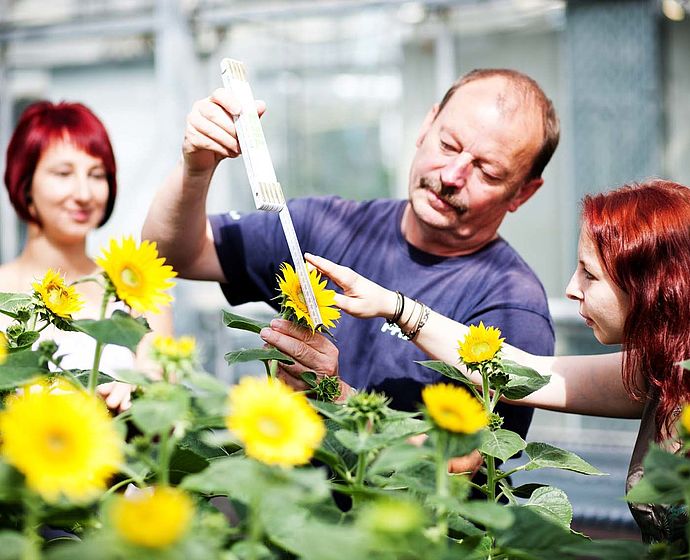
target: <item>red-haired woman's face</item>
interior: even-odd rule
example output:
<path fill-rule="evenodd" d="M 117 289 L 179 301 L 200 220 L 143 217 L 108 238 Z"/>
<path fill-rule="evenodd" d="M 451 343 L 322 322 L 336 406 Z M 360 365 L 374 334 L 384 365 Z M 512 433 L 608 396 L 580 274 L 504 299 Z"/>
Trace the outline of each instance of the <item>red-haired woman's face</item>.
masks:
<path fill-rule="evenodd" d="M 583 230 L 580 235 L 578 250 L 578 265 L 566 289 L 566 295 L 571 299 L 578 301 L 580 305 L 580 314 L 585 320 L 587 325 L 592 328 L 595 336 L 602 344 L 620 344 L 623 339 L 623 329 L 625 321 L 629 312 L 630 304 L 628 295 L 616 285 L 606 271 L 601 260 L 598 252 L 589 235 Z"/>
<path fill-rule="evenodd" d="M 30 210 L 40 221 L 42 231 L 58 243 L 70 243 L 82 241 L 88 232 L 97 227 L 103 219 L 108 197 L 109 188 L 104 167 L 100 158 L 95 158 L 65 139 L 51 144 L 42 154 L 37 164 L 32 181 Z"/>

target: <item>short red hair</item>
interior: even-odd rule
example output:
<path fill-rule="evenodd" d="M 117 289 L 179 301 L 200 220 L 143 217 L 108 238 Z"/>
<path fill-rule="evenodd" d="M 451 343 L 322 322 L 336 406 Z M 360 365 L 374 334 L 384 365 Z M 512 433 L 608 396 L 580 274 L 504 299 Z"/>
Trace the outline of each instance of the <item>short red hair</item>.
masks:
<path fill-rule="evenodd" d="M 627 185 L 611 192 L 586 196 L 583 202 L 583 228 L 589 235 L 598 251 L 604 266 L 614 283 L 630 297 L 630 310 L 623 327 L 623 380 L 626 388 L 633 397 L 658 399 L 656 415 L 656 441 L 671 436 L 682 404 L 690 403 L 690 375 L 676 363 L 690 357 L 690 189 L 677 183 L 655 179 L 644 183 Z M 646 387 L 639 387 L 635 381 L 639 371 L 643 375 Z"/>
<path fill-rule="evenodd" d="M 66 138 L 76 146 L 92 156 L 101 160 L 105 170 L 109 191 L 104 216 L 99 226 L 104 224 L 112 213 L 115 201 L 117 188 L 116 179 L 116 166 L 113 150 L 105 127 L 92 111 L 82 104 L 63 102 L 55 104 L 48 101 L 41 101 L 29 105 L 22 114 L 10 140 L 7 151 L 7 163 L 4 178 L 11 202 L 19 216 L 26 221 L 41 224 L 29 211 L 31 186 L 36 166 L 42 155 L 52 143 Z"/>

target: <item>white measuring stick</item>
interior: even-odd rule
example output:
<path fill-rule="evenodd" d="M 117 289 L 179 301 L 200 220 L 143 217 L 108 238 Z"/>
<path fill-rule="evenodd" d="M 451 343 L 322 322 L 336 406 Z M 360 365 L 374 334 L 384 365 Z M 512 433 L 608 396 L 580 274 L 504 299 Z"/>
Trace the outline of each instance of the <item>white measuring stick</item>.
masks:
<path fill-rule="evenodd" d="M 241 113 L 233 118 L 255 204 L 257 209 L 273 212 L 278 212 L 283 230 L 299 281 L 308 311 L 314 325 L 318 326 L 323 323 L 317 302 L 310 282 L 309 276 L 285 198 L 280 184 L 277 180 L 256 108 L 256 104 L 247 79 L 243 63 L 226 57 L 221 62 L 222 77 L 225 88 L 231 91 L 240 104 Z"/>

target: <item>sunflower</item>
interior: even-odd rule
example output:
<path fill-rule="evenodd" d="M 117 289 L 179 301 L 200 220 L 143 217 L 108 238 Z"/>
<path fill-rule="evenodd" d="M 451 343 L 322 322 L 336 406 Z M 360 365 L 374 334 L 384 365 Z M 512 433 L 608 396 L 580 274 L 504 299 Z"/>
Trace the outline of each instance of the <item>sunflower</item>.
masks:
<path fill-rule="evenodd" d="M 124 237 L 119 243 L 111 238 L 109 249 L 103 249 L 102 256 L 96 259 L 96 263 L 103 268 L 114 287 L 118 298 L 134 309 L 140 312 L 159 312 L 159 306 L 169 304 L 173 298 L 165 292 L 175 284 L 170 280 L 176 275 L 171 266 L 164 264 L 165 258 L 159 258 L 155 242 L 143 241 L 138 247 L 132 236 Z"/>
<path fill-rule="evenodd" d="M 117 496 L 111 505 L 109 511 L 109 516 L 117 532 L 122 538 L 131 543 L 148 548 L 162 549 L 166 548 L 180 540 L 187 531 L 194 514 L 195 509 L 192 499 L 184 492 L 175 488 L 164 486 L 159 486 L 138 491 L 132 496 Z"/>
<path fill-rule="evenodd" d="M 152 345 L 152 349 L 155 357 L 166 359 L 170 361 L 178 361 L 189 360 L 194 357 L 196 349 L 196 343 L 195 338 L 188 336 L 183 336 L 176 338 L 170 336 L 156 335 L 153 340 Z"/>
<path fill-rule="evenodd" d="M 474 364 L 491 360 L 497 353 L 500 349 L 504 338 L 500 338 L 501 332 L 499 329 L 492 327 L 485 327 L 481 321 L 478 327 L 473 325 L 469 326 L 469 331 L 462 342 L 459 342 L 458 353 L 462 361 L 466 364 Z"/>
<path fill-rule="evenodd" d="M 264 463 L 285 466 L 301 465 L 307 463 L 325 435 L 324 423 L 303 394 L 295 392 L 282 382 L 276 379 L 262 379 L 245 377 L 231 391 L 229 399 L 230 412 L 226 420 L 226 425 L 239 439 L 244 445 L 246 454 Z"/>
<path fill-rule="evenodd" d="M 59 273 L 51 268 L 49 268 L 42 279 L 32 284 L 33 289 L 47 309 L 56 315 L 62 318 L 70 318 L 71 315 L 81 310 L 84 304 L 83 300 L 74 287 L 66 285 L 64 279 Z"/>
<path fill-rule="evenodd" d="M 690 405 L 685 405 L 682 410 L 680 417 L 680 421 L 682 426 L 687 434 L 690 434 Z"/>
<path fill-rule="evenodd" d="M 0 365 L 6 361 L 8 352 L 8 342 L 7 337 L 4 332 L 0 332 Z"/>
<path fill-rule="evenodd" d="M 394 537 L 416 532 L 421 527 L 425 526 L 426 520 L 425 512 L 420 504 L 412 500 L 386 497 L 368 502 L 363 508 L 356 523 L 367 531 Z"/>
<path fill-rule="evenodd" d="M 103 402 L 95 397 L 71 385 L 63 380 L 50 384 L 45 381 L 31 384 L 7 399 L 5 408 L 0 414 L 0 431 L 1 451 L 5 460 L 14 466 L 25 475 L 27 485 L 42 496 L 46 501 L 55 502 L 62 495 L 75 502 L 85 502 L 97 497 L 105 490 L 107 480 L 116 472 L 123 458 L 122 451 L 123 443 Z"/>
<path fill-rule="evenodd" d="M 464 389 L 454 385 L 442 383 L 425 387 L 422 392 L 422 397 L 431 418 L 440 428 L 457 433 L 473 434 L 488 425 L 488 417 L 481 403 Z"/>
<path fill-rule="evenodd" d="M 283 302 L 282 306 L 293 314 L 298 322 L 303 321 L 313 330 L 317 328 L 309 314 L 307 305 L 300 284 L 298 275 L 290 264 L 284 262 L 280 268 L 283 276 L 277 275 L 279 288 Z M 335 291 L 325 288 L 327 280 L 321 281 L 321 274 L 313 268 L 309 272 L 309 279 L 321 316 L 324 328 L 331 328 L 335 326 L 335 321 L 340 318 L 340 311 L 335 305 Z"/>

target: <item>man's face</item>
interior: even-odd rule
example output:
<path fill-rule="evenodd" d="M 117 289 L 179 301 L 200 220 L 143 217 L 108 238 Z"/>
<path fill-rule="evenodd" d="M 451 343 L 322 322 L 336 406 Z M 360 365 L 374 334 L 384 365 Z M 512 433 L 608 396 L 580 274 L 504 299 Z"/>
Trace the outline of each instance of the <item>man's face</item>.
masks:
<path fill-rule="evenodd" d="M 438 115 L 433 108 L 421 130 L 409 176 L 409 193 L 412 210 L 421 228 L 438 233 L 444 232 L 452 238 L 465 242 L 474 240 L 487 241 L 493 238 L 507 211 L 514 211 L 534 193 L 541 183 L 541 179 L 527 179 L 528 174 L 543 141 L 543 127 L 539 111 L 528 104 L 520 103 L 515 93 L 508 88 L 503 78 L 488 78 L 468 83 L 458 89 Z"/>

